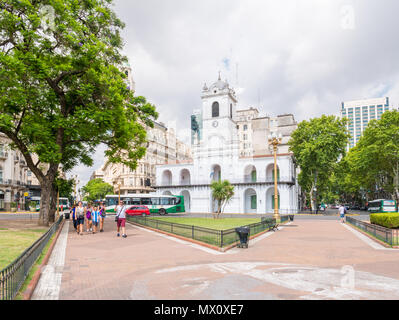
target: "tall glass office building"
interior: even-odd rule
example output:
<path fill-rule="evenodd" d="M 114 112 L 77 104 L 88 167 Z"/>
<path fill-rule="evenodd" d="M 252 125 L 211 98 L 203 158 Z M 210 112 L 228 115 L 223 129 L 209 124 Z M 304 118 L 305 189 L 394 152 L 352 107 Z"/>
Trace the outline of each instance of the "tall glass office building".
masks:
<path fill-rule="evenodd" d="M 346 102 L 342 102 L 341 114 L 341 118 L 348 118 L 348 122 L 347 127 L 351 137 L 347 148 L 348 150 L 356 145 L 360 138 L 363 132 L 371 120 L 375 119 L 379 120 L 384 112 L 390 110 L 389 100 L 389 97 L 380 98 L 350 101 Z"/>

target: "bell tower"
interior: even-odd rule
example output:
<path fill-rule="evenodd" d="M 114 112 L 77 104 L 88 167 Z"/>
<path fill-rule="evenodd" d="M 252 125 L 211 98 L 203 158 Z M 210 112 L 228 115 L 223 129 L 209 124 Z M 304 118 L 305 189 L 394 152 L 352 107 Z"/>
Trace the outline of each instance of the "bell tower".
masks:
<path fill-rule="evenodd" d="M 203 88 L 201 97 L 202 101 L 203 140 L 204 143 L 212 143 L 218 141 L 217 144 L 223 144 L 230 143 L 238 138 L 238 134 L 235 121 L 234 123 L 236 110 L 237 100 L 234 90 L 229 85 L 227 81 L 223 81 L 219 72 L 218 80 L 209 87 L 205 84 Z"/>

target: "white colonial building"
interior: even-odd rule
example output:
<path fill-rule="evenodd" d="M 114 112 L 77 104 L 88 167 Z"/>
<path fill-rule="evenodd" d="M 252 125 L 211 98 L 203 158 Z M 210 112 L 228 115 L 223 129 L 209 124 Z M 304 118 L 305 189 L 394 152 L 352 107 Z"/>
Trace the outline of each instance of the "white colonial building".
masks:
<path fill-rule="evenodd" d="M 268 117 L 259 117 L 257 109 L 237 110 L 237 99 L 234 91 L 226 81 L 222 81 L 219 76 L 219 80 L 208 88 L 205 83 L 201 96 L 202 102 L 202 110 L 195 110 L 191 118 L 193 162 L 182 164 L 168 164 L 156 166 L 156 188 L 159 195 L 165 194 L 184 195 L 186 212 L 213 212 L 215 207 L 210 186 L 212 180 L 227 180 L 234 185 L 235 196 L 227 205 L 224 212 L 229 213 L 272 213 L 274 206 L 274 159 L 272 151 L 268 144 L 268 135 L 272 132 L 281 133 L 283 139 L 278 151 L 277 161 L 278 167 L 278 187 L 280 212 L 295 212 L 298 208 L 298 189 L 295 166 L 287 145 L 291 132 L 298 126 L 292 115 L 282 115 L 274 118 Z"/>

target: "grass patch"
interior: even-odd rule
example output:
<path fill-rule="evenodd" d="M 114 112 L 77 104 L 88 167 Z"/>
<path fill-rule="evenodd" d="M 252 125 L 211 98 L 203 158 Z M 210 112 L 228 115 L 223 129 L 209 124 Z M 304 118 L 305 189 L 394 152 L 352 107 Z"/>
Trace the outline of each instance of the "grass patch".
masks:
<path fill-rule="evenodd" d="M 14 230 L 10 229 L 0 230 L 0 271 L 7 266 L 17 258 L 26 249 L 31 245 L 45 233 L 48 229 L 40 228 L 42 229 L 36 229 Z"/>
<path fill-rule="evenodd" d="M 174 217 L 155 217 L 150 219 L 155 219 L 172 223 L 176 223 L 181 224 L 192 226 L 208 228 L 216 230 L 225 230 L 234 228 L 255 223 L 262 221 L 260 218 L 222 218 L 218 219 L 208 218 L 196 218 Z"/>
<path fill-rule="evenodd" d="M 39 267 L 48 251 L 51 244 L 55 237 L 56 233 L 54 233 L 44 248 L 42 252 L 35 263 L 32 267 L 20 290 L 17 294 L 14 300 L 23 300 L 23 293 L 27 288 L 33 277 L 38 268 Z"/>

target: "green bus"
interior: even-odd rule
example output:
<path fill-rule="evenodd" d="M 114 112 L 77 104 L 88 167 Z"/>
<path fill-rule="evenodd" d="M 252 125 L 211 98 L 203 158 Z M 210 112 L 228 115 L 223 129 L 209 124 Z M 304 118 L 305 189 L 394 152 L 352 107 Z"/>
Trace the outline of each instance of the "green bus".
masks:
<path fill-rule="evenodd" d="M 395 200 L 377 199 L 379 200 L 374 200 L 369 202 L 368 205 L 368 212 L 373 213 L 384 213 L 397 212 L 397 204 Z"/>
<path fill-rule="evenodd" d="M 148 207 L 150 213 L 157 213 L 163 215 L 170 213 L 185 213 L 184 200 L 184 196 L 163 195 L 161 196 L 146 194 L 129 194 L 127 195 L 120 195 L 121 201 L 124 201 L 124 204 L 129 207 L 133 205 L 144 205 Z M 107 195 L 105 201 L 106 212 L 111 213 L 115 213 L 115 207 L 118 203 L 119 195 Z"/>

